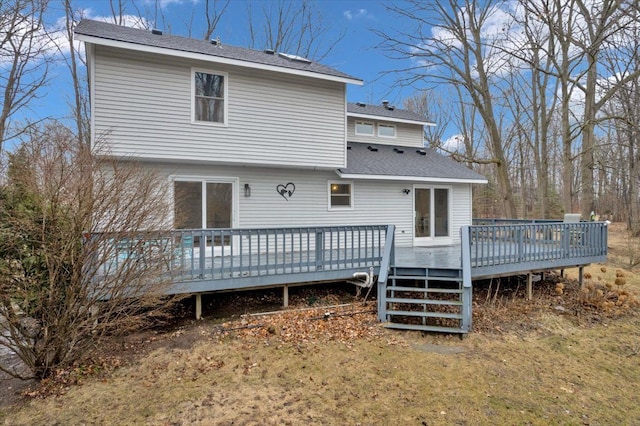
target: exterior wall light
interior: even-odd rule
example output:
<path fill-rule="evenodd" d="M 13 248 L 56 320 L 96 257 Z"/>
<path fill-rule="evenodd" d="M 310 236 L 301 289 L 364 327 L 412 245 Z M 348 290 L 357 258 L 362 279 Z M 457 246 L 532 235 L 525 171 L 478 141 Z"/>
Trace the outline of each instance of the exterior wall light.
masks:
<path fill-rule="evenodd" d="M 411 191 L 412 190 L 406 188 L 401 191 L 406 195 L 408 195 Z"/>
<path fill-rule="evenodd" d="M 251 188 L 249 184 L 247 183 L 245 183 L 244 186 L 244 196 L 246 197 L 250 197 L 251 195 Z"/>

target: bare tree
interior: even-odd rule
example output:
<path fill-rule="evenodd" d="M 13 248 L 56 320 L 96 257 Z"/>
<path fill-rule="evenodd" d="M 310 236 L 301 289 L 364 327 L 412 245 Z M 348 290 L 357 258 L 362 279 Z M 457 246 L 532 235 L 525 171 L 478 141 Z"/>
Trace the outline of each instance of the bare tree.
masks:
<path fill-rule="evenodd" d="M 388 9 L 412 23 L 414 28 L 400 30 L 395 34 L 385 31 L 375 31 L 383 40 L 382 44 L 393 56 L 412 60 L 414 65 L 407 69 L 399 70 L 399 83 L 408 85 L 427 80 L 457 87 L 463 90 L 477 111 L 487 132 L 487 148 L 491 155 L 490 161 L 494 164 L 499 191 L 506 216 L 516 218 L 517 212 L 509 172 L 509 166 L 505 152 L 499 114 L 496 108 L 496 93 L 493 89 L 504 55 L 491 47 L 497 41 L 488 39 L 485 28 L 496 9 L 493 1 L 479 3 L 472 0 L 457 2 L 451 0 L 447 2 L 426 3 L 418 1 L 410 1 L 408 6 L 389 6 Z"/>
<path fill-rule="evenodd" d="M 404 109 L 414 112 L 419 114 L 427 120 L 437 124 L 434 126 L 426 126 L 424 130 L 424 140 L 426 145 L 433 148 L 446 149 L 443 145 L 443 135 L 446 129 L 445 123 L 449 121 L 449 111 L 443 100 L 433 91 L 421 91 L 408 98 L 404 99 L 403 104 Z"/>
<path fill-rule="evenodd" d="M 58 124 L 49 124 L 40 129 L 30 131 L 30 138 L 11 154 L 7 184 L 0 188 L 0 345 L 18 357 L 23 364 L 17 367 L 0 359 L 0 370 L 17 377 L 45 377 L 57 368 L 66 366 L 90 352 L 103 337 L 129 331 L 151 308 L 160 306 L 159 299 L 169 280 L 167 273 L 172 257 L 171 240 L 156 238 L 153 230 L 162 229 L 169 214 L 165 181 L 127 161 L 96 160 L 88 146 L 78 141 L 70 130 Z M 150 245 L 154 241 L 167 243 Z"/>
<path fill-rule="evenodd" d="M 34 99 L 39 97 L 42 88 L 47 82 L 48 77 L 50 50 L 49 40 L 44 28 L 43 17 L 47 7 L 47 0 L 0 0 L 0 95 L 2 99 L 2 106 L 0 112 L 0 152 L 3 148 L 5 141 L 18 137 L 29 128 L 25 125 L 19 126 L 13 126 L 13 120 L 19 112 L 27 110 Z"/>
<path fill-rule="evenodd" d="M 267 2 L 258 2 L 259 7 L 254 10 L 254 3 L 250 0 L 247 4 L 247 10 L 250 42 L 249 47 L 259 49 L 268 49 L 297 55 L 317 61 L 324 59 L 345 36 L 345 31 L 335 36 L 331 36 L 332 29 L 330 25 L 325 22 L 321 14 L 310 1 L 282 0 Z"/>
<path fill-rule="evenodd" d="M 89 116 L 88 93 L 87 87 L 88 79 L 86 75 L 86 64 L 83 57 L 77 49 L 73 37 L 73 28 L 82 16 L 77 16 L 73 7 L 72 0 L 64 0 L 65 18 L 65 26 L 64 30 L 69 51 L 68 55 L 63 56 L 70 72 L 73 88 L 73 96 L 72 113 L 76 123 L 77 134 L 78 140 L 89 143 Z"/>

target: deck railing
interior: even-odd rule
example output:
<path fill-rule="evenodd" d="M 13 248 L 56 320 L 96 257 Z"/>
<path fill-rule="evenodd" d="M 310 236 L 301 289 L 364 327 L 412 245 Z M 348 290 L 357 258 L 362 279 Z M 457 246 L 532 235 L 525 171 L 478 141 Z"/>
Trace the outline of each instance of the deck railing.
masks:
<path fill-rule="evenodd" d="M 607 224 L 603 222 L 588 222 L 570 223 L 555 222 L 551 223 L 537 223 L 494 225 L 479 225 L 462 227 L 463 241 L 469 241 L 462 246 L 463 265 L 466 255 L 474 277 L 484 275 L 514 272 L 519 270 L 552 269 L 556 267 L 585 264 L 605 260 L 607 253 Z"/>
<path fill-rule="evenodd" d="M 238 229 L 191 229 L 155 232 L 96 234 L 92 238 L 100 238 L 105 242 L 99 246 L 110 254 L 99 258 L 108 260 L 101 265 L 103 276 L 112 273 L 121 264 L 131 263 L 132 259 L 142 262 L 150 256 L 157 258 L 159 252 L 166 261 L 166 271 L 174 282 L 213 280 L 228 280 L 289 274 L 318 273 L 379 266 L 384 253 L 389 225 L 362 225 L 356 226 Z"/>

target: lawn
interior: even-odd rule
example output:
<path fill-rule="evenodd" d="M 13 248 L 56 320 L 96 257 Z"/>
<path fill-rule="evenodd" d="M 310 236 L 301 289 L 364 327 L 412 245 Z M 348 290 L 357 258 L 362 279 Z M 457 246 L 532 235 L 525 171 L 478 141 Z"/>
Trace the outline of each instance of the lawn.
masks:
<path fill-rule="evenodd" d="M 414 424 L 418 425 L 483 424 L 640 424 L 640 316 L 638 309 L 639 272 L 629 266 L 634 247 L 621 226 L 612 226 L 611 255 L 606 265 L 591 265 L 586 290 L 580 290 L 575 282 L 552 276 L 536 284 L 533 301 L 524 300 L 522 284 L 502 282 L 499 291 L 495 281 L 474 285 L 474 331 L 465 337 L 385 330 L 375 321 L 374 304 L 343 293 L 339 296 L 309 287 L 291 295 L 294 309 L 266 315 L 237 315 L 215 308 L 222 298 L 211 298 L 208 314 L 203 322 L 184 321 L 164 331 L 158 329 L 135 334 L 104 349 L 104 355 L 33 390 L 17 404 L 0 408 L 0 424 L 137 424 L 164 425 L 199 424 Z M 258 305 L 241 295 L 224 296 L 244 313 L 257 310 Z"/>

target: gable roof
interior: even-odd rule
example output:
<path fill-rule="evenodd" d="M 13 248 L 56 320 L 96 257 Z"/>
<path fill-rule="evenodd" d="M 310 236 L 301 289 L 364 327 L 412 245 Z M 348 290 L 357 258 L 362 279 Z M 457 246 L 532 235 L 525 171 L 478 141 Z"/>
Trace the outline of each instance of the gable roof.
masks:
<path fill-rule="evenodd" d="M 135 50 L 240 66 L 245 67 L 256 68 L 329 80 L 362 85 L 362 80 L 325 65 L 316 62 L 291 59 L 292 55 L 281 55 L 277 52 L 272 53 L 229 45 L 223 43 L 217 44 L 207 41 L 166 34 L 155 34 L 148 30 L 138 29 L 98 21 L 83 19 L 74 29 L 76 39 L 84 42 Z"/>
<path fill-rule="evenodd" d="M 401 180 L 450 183 L 487 183 L 487 179 L 483 176 L 455 161 L 438 153 L 434 149 L 426 148 L 349 142 L 347 152 L 347 167 L 336 170 L 341 178 L 362 179 Z"/>
<path fill-rule="evenodd" d="M 434 123 L 427 121 L 425 117 L 417 113 L 407 110 L 386 107 L 382 105 L 371 105 L 358 102 L 359 103 L 347 103 L 347 115 L 353 117 L 374 119 L 407 123 L 434 126 Z"/>

